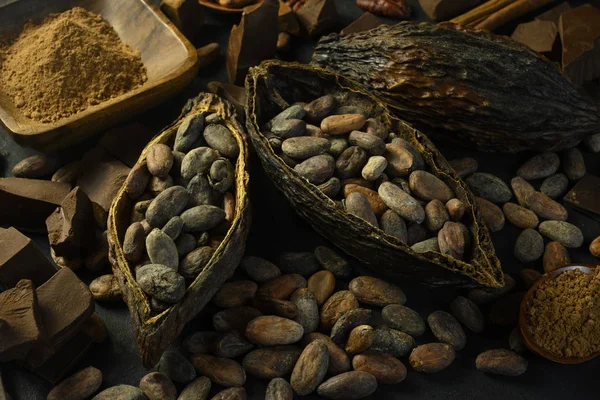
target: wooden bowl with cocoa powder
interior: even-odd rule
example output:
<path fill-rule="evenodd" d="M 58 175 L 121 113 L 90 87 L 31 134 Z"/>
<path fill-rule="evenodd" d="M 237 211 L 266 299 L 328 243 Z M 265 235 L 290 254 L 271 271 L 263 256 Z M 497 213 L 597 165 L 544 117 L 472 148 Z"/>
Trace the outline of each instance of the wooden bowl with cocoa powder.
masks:
<path fill-rule="evenodd" d="M 549 280 L 554 279 L 565 272 L 573 270 L 579 270 L 587 274 L 591 273 L 598 265 L 587 264 L 582 265 L 573 265 L 560 268 L 545 274 L 528 290 L 521 303 L 519 314 L 519 327 L 525 343 L 528 349 L 537 354 L 551 361 L 563 364 L 579 364 L 590 360 L 600 355 L 600 352 L 594 353 L 586 357 L 567 357 L 561 356 L 549 351 L 536 343 L 533 337 L 528 321 L 527 312 L 532 302 L 536 292 L 541 285 Z"/>
<path fill-rule="evenodd" d="M 132 49 L 139 52 L 147 73 L 147 81 L 134 89 L 57 121 L 45 123 L 29 118 L 14 104 L 14 100 L 0 90 L 0 122 L 19 144 L 47 151 L 69 146 L 128 119 L 158 104 L 175 95 L 189 84 L 196 75 L 199 67 L 196 49 L 158 9 L 147 0 L 122 0 L 118 1 L 96 0 L 56 0 L 51 2 L 40 0 L 17 0 L 0 7 L 0 41 L 10 40 L 20 33 L 28 22 L 39 23 L 51 14 L 64 12 L 75 7 L 79 7 L 102 16 L 115 31 L 121 40 Z"/>

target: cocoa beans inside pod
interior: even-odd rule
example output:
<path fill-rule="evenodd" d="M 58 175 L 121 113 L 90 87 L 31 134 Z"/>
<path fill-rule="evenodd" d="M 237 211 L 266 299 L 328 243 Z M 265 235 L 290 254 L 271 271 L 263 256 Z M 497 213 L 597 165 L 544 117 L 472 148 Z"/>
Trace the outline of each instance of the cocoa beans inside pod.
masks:
<path fill-rule="evenodd" d="M 140 355 L 145 366 L 152 367 L 157 364 L 163 352 L 177 337 L 185 325 L 199 313 L 232 274 L 243 256 L 247 234 L 250 226 L 247 163 L 248 152 L 244 129 L 237 120 L 235 108 L 226 101 L 213 94 L 202 93 L 189 101 L 179 118 L 151 140 L 139 158 L 138 163 L 152 165 L 149 172 L 156 174 L 154 178 L 173 181 L 173 192 L 181 192 L 181 196 L 169 196 L 170 192 L 161 196 L 162 204 L 149 204 L 146 217 L 150 214 L 153 221 L 150 226 L 160 229 L 172 218 L 186 213 L 183 226 L 185 234 L 181 233 L 192 246 L 192 239 L 208 235 L 208 240 L 215 243 L 214 251 L 193 268 L 195 274 L 185 276 L 185 293 L 181 300 L 161 310 L 159 319 L 150 304 L 157 301 L 145 293 L 136 280 L 134 264 L 125 257 L 123 242 L 135 201 L 127 194 L 125 184 L 118 193 L 110 209 L 108 220 L 109 257 L 113 270 L 131 314 Z M 210 114 L 217 114 L 221 117 L 216 134 L 212 136 L 214 146 L 228 139 L 239 150 L 228 159 L 232 166 L 233 184 L 227 191 L 234 197 L 234 207 L 224 231 L 219 230 L 225 214 L 222 198 L 213 205 L 198 205 L 187 190 L 189 180 L 197 175 L 208 177 L 212 185 L 216 182 L 210 167 L 215 160 L 222 164 L 224 158 L 216 159 L 217 151 L 206 145 L 192 149 L 183 157 L 184 162 L 170 162 L 169 156 L 179 128 L 188 118 L 196 116 L 200 118 Z M 188 129 L 206 130 L 206 124 L 196 124 Z M 192 212 L 195 208 L 203 208 L 206 213 Z M 215 234 L 225 238 L 217 244 Z M 225 306 L 240 305 L 246 301 L 239 301 Z M 200 138 L 203 132 L 192 132 Z M 151 183 L 145 192 L 152 192 Z M 169 227 L 169 234 L 177 236 L 173 231 Z M 215 190 L 215 198 L 222 195 Z M 221 131 L 228 132 L 222 139 Z M 156 148 L 164 150 L 157 155 Z M 184 154 L 177 151 L 178 159 Z M 204 231 L 194 231 L 201 226 Z M 186 271 L 174 271 L 180 275 Z M 208 185 L 206 190 L 214 190 Z M 212 233 L 212 228 L 220 231 Z M 193 145 L 199 146 L 200 140 Z M 162 215 L 166 212 L 175 214 Z"/>
<path fill-rule="evenodd" d="M 551 151 L 575 146 L 583 137 L 598 133 L 600 125 L 600 116 L 593 101 L 582 93 L 545 57 L 514 41 L 508 41 L 487 31 L 472 31 L 453 25 L 439 25 L 427 23 L 402 22 L 394 25 L 384 25 L 369 31 L 343 36 L 333 34 L 322 38 L 315 48 L 313 64 L 335 71 L 343 71 L 345 77 L 356 81 L 387 104 L 400 117 L 430 126 L 428 131 L 439 139 L 485 151 L 505 152 L 534 151 Z"/>
<path fill-rule="evenodd" d="M 297 212 L 311 224 L 313 228 L 341 249 L 388 279 L 412 279 L 435 285 L 457 285 L 468 286 L 476 284 L 486 287 L 502 287 L 504 282 L 499 260 L 496 256 L 488 230 L 469 189 L 427 137 L 404 122 L 393 117 L 385 106 L 361 87 L 339 75 L 313 66 L 270 60 L 251 70 L 247 82 L 248 131 L 266 174 L 284 194 Z M 405 150 L 392 154 L 388 151 L 379 156 L 380 150 L 354 140 L 361 135 L 354 133 L 353 141 L 357 146 L 348 147 L 343 154 L 330 152 L 338 161 L 334 175 L 338 180 L 358 184 L 362 182 L 374 192 L 369 202 L 362 202 L 363 208 L 369 207 L 358 219 L 340 206 L 344 190 L 336 192 L 331 198 L 297 172 L 280 157 L 280 151 L 272 147 L 268 137 L 272 125 L 288 118 L 298 119 L 306 116 L 290 111 L 299 104 L 311 102 L 325 95 L 333 97 L 338 107 L 351 107 L 362 110 L 359 114 L 326 116 L 321 125 L 323 132 L 341 139 L 355 131 L 368 133 L 374 120 L 390 134 L 382 139 L 389 148 Z M 380 222 L 386 210 L 378 200 L 398 214 L 408 227 L 409 222 L 423 223 L 425 216 L 424 206 L 418 202 L 423 199 L 439 199 L 443 204 L 455 197 L 465 207 L 459 222 L 468 229 L 470 245 L 460 259 L 443 255 L 438 251 L 416 252 L 400 239 L 407 235 L 393 235 L 387 220 Z M 362 179 L 362 171 L 369 158 L 381 156 L 388 161 L 384 179 L 370 182 Z M 405 186 L 409 193 L 399 186 L 399 178 L 413 181 Z M 400 153 L 414 161 L 401 166 Z M 364 121 L 360 118 L 360 114 L 368 116 L 370 122 L 363 127 Z M 421 241 L 431 238 L 433 233 L 427 233 Z M 364 218 L 368 210 L 369 218 Z"/>

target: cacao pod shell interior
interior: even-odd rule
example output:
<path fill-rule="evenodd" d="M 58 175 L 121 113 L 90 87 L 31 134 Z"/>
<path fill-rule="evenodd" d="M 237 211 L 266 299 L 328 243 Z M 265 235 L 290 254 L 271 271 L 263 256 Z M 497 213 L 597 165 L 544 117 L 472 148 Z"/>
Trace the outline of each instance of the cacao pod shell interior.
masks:
<path fill-rule="evenodd" d="M 250 226 L 250 206 L 248 195 L 249 176 L 247 172 L 247 159 L 248 155 L 245 131 L 236 118 L 236 112 L 231 104 L 215 95 L 203 93 L 188 102 L 179 118 L 155 137 L 146 147 L 140 157 L 138 163 L 145 160 L 148 148 L 158 142 L 172 146 L 178 128 L 185 117 L 197 113 L 218 113 L 234 136 L 240 149 L 235 168 L 235 194 L 236 204 L 234 217 L 231 226 L 223 240 L 204 269 L 188 287 L 184 298 L 158 315 L 152 313 L 149 298 L 141 289 L 135 279 L 133 268 L 125 259 L 122 246 L 125 233 L 130 222 L 130 214 L 135 202 L 129 198 L 125 191 L 125 186 L 121 188 L 110 209 L 108 224 L 109 256 L 113 270 L 131 314 L 136 338 L 142 360 L 145 366 L 150 368 L 156 365 L 165 349 L 175 340 L 185 325 L 199 313 L 225 281 L 232 276 L 244 253 L 246 239 Z"/>
<path fill-rule="evenodd" d="M 392 26 L 383 25 L 370 31 L 342 36 L 332 34 L 321 39 L 314 52 L 313 64 L 336 72 L 363 85 L 386 104 L 401 118 L 427 126 L 427 133 L 433 137 L 484 151 L 511 152 L 526 151 L 552 151 L 574 146 L 586 136 L 600 132 L 600 114 L 595 104 L 587 97 L 579 92 L 554 65 L 538 53 L 511 39 L 483 31 L 475 31 L 448 24 L 439 25 L 403 22 Z"/>
<path fill-rule="evenodd" d="M 278 189 L 282 191 L 298 214 L 308 221 L 316 231 L 330 240 L 344 251 L 360 260 L 372 269 L 392 279 L 410 278 L 434 285 L 457 285 L 468 286 L 477 284 L 492 287 L 501 287 L 503 283 L 502 271 L 487 228 L 475 204 L 474 198 L 464 182 L 458 178 L 445 159 L 426 136 L 390 115 L 386 107 L 354 83 L 333 72 L 307 65 L 274 61 L 267 61 L 252 69 L 246 80 L 248 99 L 246 111 L 248 132 L 265 171 Z M 467 209 L 465 223 L 472 233 L 473 245 L 464 262 L 439 253 L 418 254 L 397 239 L 388 235 L 357 217 L 348 213 L 292 169 L 276 155 L 260 128 L 281 111 L 296 102 L 307 102 L 326 94 L 331 94 L 337 98 L 339 104 L 359 106 L 370 114 L 378 117 L 394 132 L 408 141 L 421 153 L 431 172 L 451 187 Z"/>

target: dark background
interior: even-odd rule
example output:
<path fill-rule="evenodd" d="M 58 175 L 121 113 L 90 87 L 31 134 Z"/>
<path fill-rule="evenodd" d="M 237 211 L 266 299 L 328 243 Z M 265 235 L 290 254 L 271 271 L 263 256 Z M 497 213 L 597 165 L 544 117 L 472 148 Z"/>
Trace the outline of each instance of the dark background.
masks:
<path fill-rule="evenodd" d="M 520 377 L 512 378 L 487 375 L 475 370 L 475 357 L 484 350 L 496 348 L 507 348 L 510 327 L 499 327 L 488 324 L 482 335 L 468 334 L 468 346 L 457 354 L 457 359 L 447 370 L 431 375 L 415 372 L 409 366 L 407 380 L 397 385 L 380 387 L 370 399 L 466 399 L 477 398 L 498 399 L 556 399 L 565 397 L 587 399 L 598 398 L 595 382 L 600 366 L 600 359 L 579 365 L 559 365 L 528 353 L 529 367 L 527 372 Z M 251 198 L 254 210 L 253 223 L 247 246 L 247 254 L 262 256 L 274 260 L 282 251 L 312 251 L 316 245 L 328 244 L 296 215 L 285 199 L 274 187 L 262 172 L 255 157 L 251 163 Z M 78 368 L 92 365 L 102 370 L 104 377 L 103 388 L 119 384 L 138 385 L 139 381 L 147 372 L 141 365 L 134 339 L 128 311 L 124 304 L 110 305 L 97 303 L 96 309 L 106 322 L 109 332 L 109 340 L 102 344 L 93 346 Z M 227 81 L 224 59 L 230 27 L 239 22 L 239 15 L 224 15 L 206 11 L 205 25 L 193 41 L 197 47 L 216 41 L 221 44 L 221 56 L 213 65 L 202 70 L 191 86 L 178 96 L 141 116 L 131 119 L 147 125 L 157 133 L 177 116 L 187 99 L 206 89 L 206 84 L 213 80 Z M 480 171 L 497 174 L 507 182 L 514 176 L 518 166 L 533 154 L 505 155 L 480 153 L 452 145 L 437 143 L 446 158 L 472 156 L 479 162 Z M 7 390 L 15 400 L 45 399 L 51 385 L 32 374 L 12 364 L 5 364 L 2 371 Z M 408 296 L 407 305 L 421 313 L 425 317 L 436 309 L 448 310 L 448 301 L 461 292 L 451 289 L 433 289 L 411 282 L 398 282 Z M 520 230 L 508 224 L 501 232 L 493 234 L 494 243 L 505 270 L 518 280 L 518 271 L 523 268 L 542 269 L 541 260 L 527 265 L 520 264 L 512 254 L 515 240 Z M 599 261 L 589 254 L 587 246 L 600 232 L 600 224 L 576 211 L 570 209 L 569 221 L 581 228 L 586 238 L 583 248 L 570 252 L 573 262 L 592 263 Z M 1 176 L 9 176 L 14 163 L 36 152 L 18 146 L 0 127 Z M 340 29 L 363 13 L 351 0 L 337 0 Z M 312 53 L 312 42 L 294 38 L 290 59 L 308 62 Z M 263 399 L 267 383 L 249 377 L 246 386 L 250 399 Z M 210 328 L 211 309 L 207 309 L 187 327 L 187 331 Z M 64 158 L 79 159 L 85 151 L 95 144 L 97 138 L 61 153 Z M 584 151 L 588 172 L 595 175 L 600 175 L 600 156 Z M 414 9 L 413 20 L 427 20 L 415 0 L 408 0 Z M 47 237 L 37 236 L 35 240 L 48 253 Z M 430 333 L 418 338 L 418 343 L 426 343 L 434 340 Z M 511 33 L 515 23 L 500 33 Z M 83 274 L 82 279 L 88 282 L 94 277 Z M 13 1 L 0 0 L 0 5 Z M 573 1 L 574 5 L 584 2 Z"/>

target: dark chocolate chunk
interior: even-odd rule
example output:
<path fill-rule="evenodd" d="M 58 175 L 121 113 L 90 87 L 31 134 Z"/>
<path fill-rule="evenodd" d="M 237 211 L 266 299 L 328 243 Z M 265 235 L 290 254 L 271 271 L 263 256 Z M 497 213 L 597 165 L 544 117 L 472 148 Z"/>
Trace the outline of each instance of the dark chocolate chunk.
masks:
<path fill-rule="evenodd" d="M 0 270 L 0 283 L 8 288 L 12 288 L 22 279 L 28 279 L 32 281 L 35 286 L 40 286 L 49 279 L 56 273 L 56 269 L 32 240 L 25 236 L 16 229 L 12 227 L 8 229 L 0 229 Z"/>
<path fill-rule="evenodd" d="M 344 28 L 340 32 L 341 35 L 344 35 L 361 32 L 373 29 L 385 23 L 382 19 L 368 12 L 364 12 L 360 17 Z"/>
<path fill-rule="evenodd" d="M 39 341 L 43 339 L 42 327 L 40 313 L 37 296 L 33 283 L 29 280 L 22 280 L 13 288 L 0 293 L 0 361 L 6 361 L 24 358 L 29 350 Z"/>
<path fill-rule="evenodd" d="M 305 4 L 300 9 L 296 11 L 296 14 L 300 23 L 309 36 L 318 36 L 324 33 L 334 30 L 338 21 L 338 15 L 334 0 L 307 0 Z"/>
<path fill-rule="evenodd" d="M 552 50 L 558 36 L 558 30 L 557 26 L 554 22 L 545 20 L 537 20 L 518 25 L 517 27 L 511 36 L 512 39 L 525 45 L 533 50 L 542 53 L 550 53 Z"/>
<path fill-rule="evenodd" d="M 171 21 L 187 38 L 191 40 L 201 27 L 203 20 L 203 8 L 197 0 L 162 0 L 160 7 L 161 11 L 166 14 Z"/>
<path fill-rule="evenodd" d="M 108 212 L 113 200 L 127 178 L 131 169 L 118 160 L 101 161 L 94 164 L 91 158 L 88 162 L 84 162 L 84 166 L 82 169 L 82 174 L 79 178 L 77 183 L 89 197 L 91 201 L 101 206 L 104 210 Z"/>
<path fill-rule="evenodd" d="M 600 203 L 598 199 L 600 195 L 600 178 L 588 173 L 582 178 L 564 198 L 564 202 L 587 214 L 593 218 L 600 221 Z"/>
<path fill-rule="evenodd" d="M 0 203 L 2 206 L 0 209 L 0 226 L 13 226 L 17 228 L 29 231 L 44 232 L 46 229 L 45 220 L 60 204 L 70 191 L 71 187 L 67 184 L 48 181 L 8 177 L 9 178 L 0 178 Z"/>

